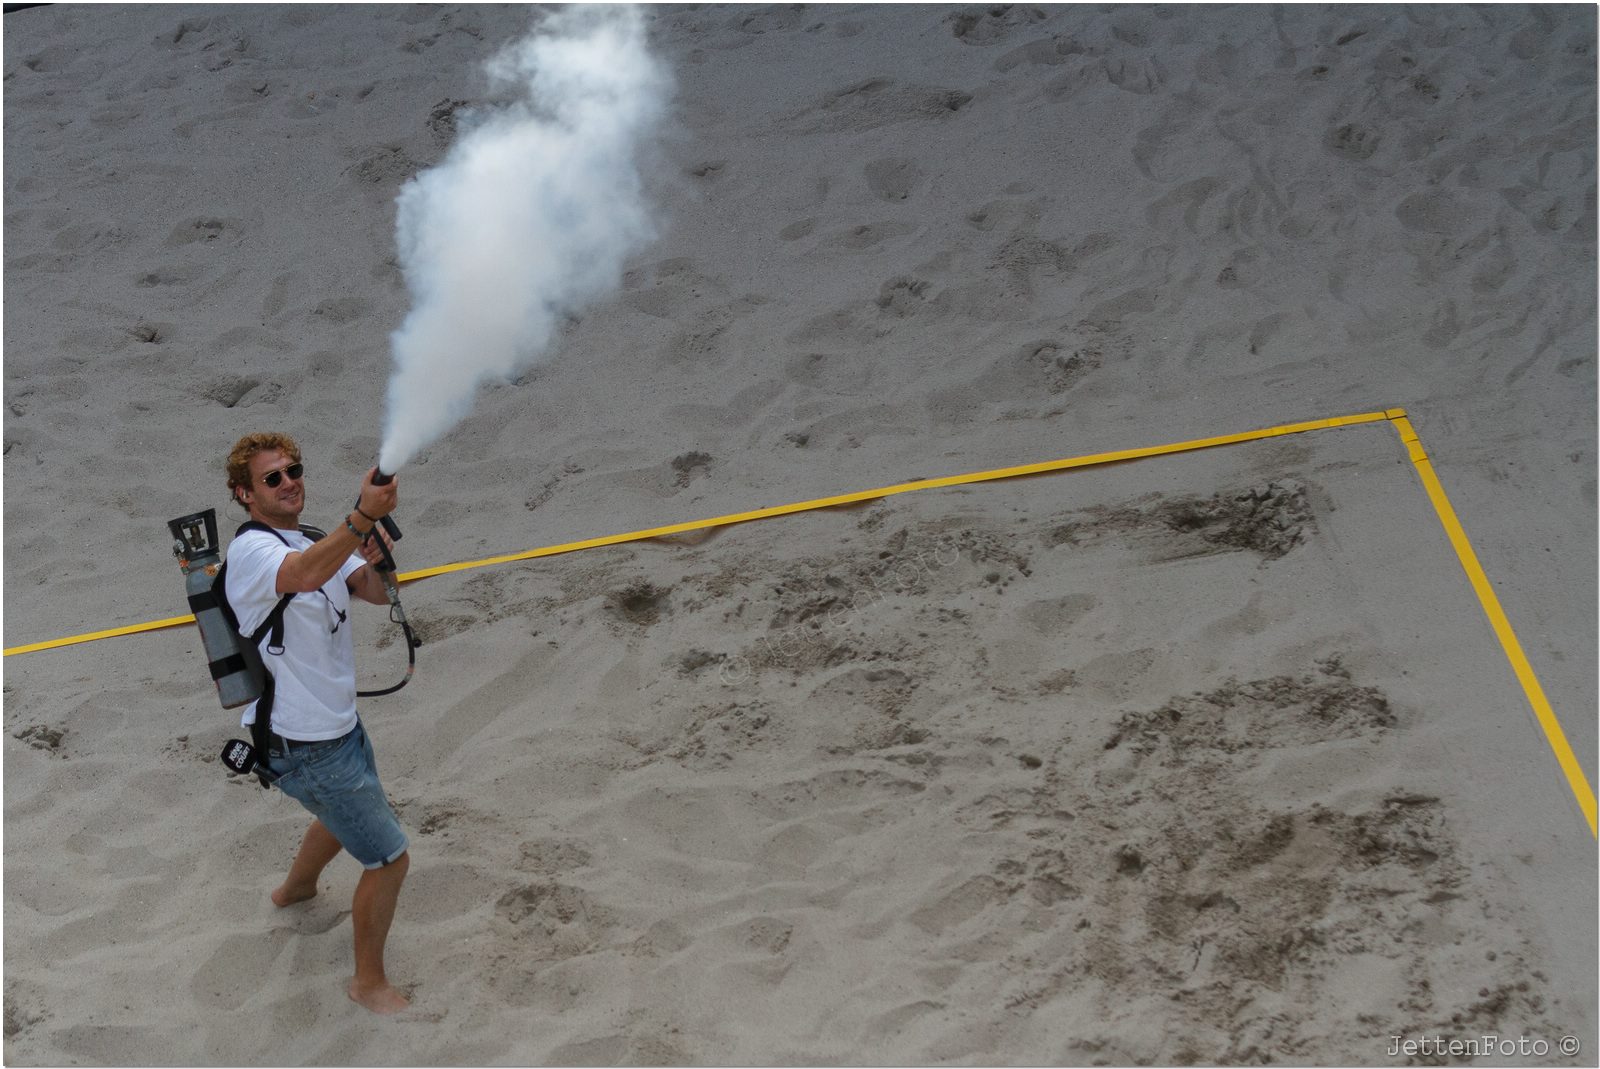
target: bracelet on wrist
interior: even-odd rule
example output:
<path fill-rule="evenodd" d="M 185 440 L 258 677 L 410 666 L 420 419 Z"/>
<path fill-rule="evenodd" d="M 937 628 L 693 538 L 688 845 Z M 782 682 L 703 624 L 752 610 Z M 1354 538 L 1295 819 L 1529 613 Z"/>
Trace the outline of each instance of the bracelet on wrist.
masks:
<path fill-rule="evenodd" d="M 354 507 L 355 511 L 370 522 L 376 524 L 379 518 L 373 517 L 361 510 L 359 504 Z"/>
<path fill-rule="evenodd" d="M 371 528 L 366 532 L 359 531 L 347 515 L 345 523 L 346 528 L 359 539 L 364 541 L 371 533 Z"/>

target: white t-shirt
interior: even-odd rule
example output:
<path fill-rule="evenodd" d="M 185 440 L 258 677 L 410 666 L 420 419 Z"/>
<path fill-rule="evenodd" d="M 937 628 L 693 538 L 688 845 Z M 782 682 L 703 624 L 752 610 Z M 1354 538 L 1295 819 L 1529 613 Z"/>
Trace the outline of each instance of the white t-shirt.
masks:
<path fill-rule="evenodd" d="M 359 554 L 353 554 L 318 592 L 299 593 L 289 602 L 284 614 L 283 654 L 269 654 L 270 637 L 263 637 L 259 647 L 264 663 L 274 679 L 275 692 L 270 729 L 283 737 L 305 741 L 319 741 L 341 737 L 356 726 L 356 689 L 348 578 L 367 563 Z M 245 640 L 263 622 L 282 596 L 276 589 L 276 578 L 288 553 L 310 549 L 314 542 L 297 530 L 281 530 L 287 544 L 265 531 L 251 530 L 232 541 L 227 554 L 226 594 L 239 622 Z M 245 708 L 241 723 L 248 727 L 255 722 L 256 702 Z"/>

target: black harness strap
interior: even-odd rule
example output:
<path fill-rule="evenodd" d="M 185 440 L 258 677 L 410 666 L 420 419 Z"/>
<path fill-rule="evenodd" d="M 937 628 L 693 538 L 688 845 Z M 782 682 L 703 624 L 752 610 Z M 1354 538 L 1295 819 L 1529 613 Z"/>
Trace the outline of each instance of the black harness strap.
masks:
<path fill-rule="evenodd" d="M 264 762 L 272 740 L 271 717 L 275 693 L 274 675 L 263 666 L 263 690 L 256 703 L 255 717 L 251 727 L 252 741 L 260 762 Z M 249 637 L 248 642 L 258 659 L 261 640 L 270 634 L 267 650 L 269 654 L 280 655 L 284 652 L 283 642 L 285 625 L 284 615 L 289 603 L 296 595 L 295 591 L 283 594 L 263 622 Z M 252 519 L 241 525 L 235 533 L 235 539 L 248 531 L 255 530 L 266 531 L 288 546 L 288 540 L 268 525 Z M 264 790 L 272 785 L 262 773 L 258 765 L 257 775 Z M 223 574 L 219 573 L 219 583 L 225 582 Z M 238 622 L 235 617 L 232 622 L 237 631 Z M 320 537 L 324 532 L 313 530 Z M 230 605 L 228 616 L 233 616 Z"/>
<path fill-rule="evenodd" d="M 282 596 L 264 622 L 248 638 L 250 653 L 233 657 L 245 665 L 252 656 L 261 667 L 262 691 L 256 702 L 255 716 L 251 726 L 252 741 L 258 756 L 257 776 L 264 790 L 272 785 L 262 773 L 260 766 L 269 750 L 272 737 L 271 718 L 275 693 L 275 678 L 260 661 L 259 642 L 271 630 L 276 629 L 281 632 L 283 615 L 294 594 L 289 593 Z"/>

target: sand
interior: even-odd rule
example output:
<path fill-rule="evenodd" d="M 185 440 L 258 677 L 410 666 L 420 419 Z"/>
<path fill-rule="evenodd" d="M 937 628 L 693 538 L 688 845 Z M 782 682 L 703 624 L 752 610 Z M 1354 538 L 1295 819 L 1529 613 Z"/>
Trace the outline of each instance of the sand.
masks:
<path fill-rule="evenodd" d="M 400 1019 L 375 1019 L 346 1000 L 354 863 L 336 861 L 315 900 L 280 912 L 267 901 L 305 826 L 295 803 L 227 776 L 215 757 L 236 721 L 218 708 L 192 627 L 5 659 L 4 1055 L 8 1064 L 1226 1063 L 1390 1064 L 1475 1059 L 1389 1051 L 1397 1041 L 1521 1038 L 1550 1046 L 1483 1064 L 1593 1064 L 1596 1048 L 1596 844 L 1391 426 L 1379 423 L 1077 472 L 920 493 L 733 528 L 437 577 L 404 590 L 426 643 L 409 688 L 363 706 L 386 782 L 414 845 L 388 963 L 415 1003 Z M 546 365 L 481 392 L 471 417 L 401 472 L 402 568 L 417 568 L 898 482 L 1400 406 L 1408 410 L 1591 782 L 1596 778 L 1595 19 L 1593 8 L 741 8 L 651 8 L 652 36 L 679 86 L 650 180 L 662 230 L 610 298 L 568 325 Z M 478 63 L 526 27 L 529 10 L 497 7 L 55 7 L 4 16 L 4 584 L 6 646 L 178 615 L 185 605 L 164 522 L 210 505 L 231 525 L 220 459 L 241 432 L 281 427 L 306 449 L 310 520 L 332 521 L 376 454 L 391 331 L 409 307 L 394 255 L 393 199 L 403 179 L 443 156 L 457 107 L 483 98 Z M 389 683 L 404 659 L 379 610 L 359 618 L 362 684 Z"/>

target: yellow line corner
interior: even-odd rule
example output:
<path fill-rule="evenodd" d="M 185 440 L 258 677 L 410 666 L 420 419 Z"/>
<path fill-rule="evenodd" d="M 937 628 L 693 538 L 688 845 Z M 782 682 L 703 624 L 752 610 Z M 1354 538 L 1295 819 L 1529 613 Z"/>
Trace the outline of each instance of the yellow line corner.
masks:
<path fill-rule="evenodd" d="M 1403 416 L 1391 420 L 1403 444 L 1410 454 L 1428 497 L 1491 626 L 1507 658 L 1593 836 L 1600 838 L 1600 820 L 1596 796 L 1539 681 L 1442 485 L 1413 427 Z"/>
<path fill-rule="evenodd" d="M 598 537 L 489 558 L 427 568 L 396 576 L 402 583 L 441 574 L 774 517 L 917 491 L 1178 453 L 1316 430 L 1390 421 L 1419 473 L 1423 485 L 1539 722 L 1593 835 L 1600 836 L 1596 797 L 1475 554 L 1404 408 L 1398 408 L 1277 426 L 1240 433 L 964 474 L 889 486 L 609 536 Z M 119 636 L 179 626 L 195 621 L 191 614 L 8 648 L 2 652 L 6 657 Z"/>

